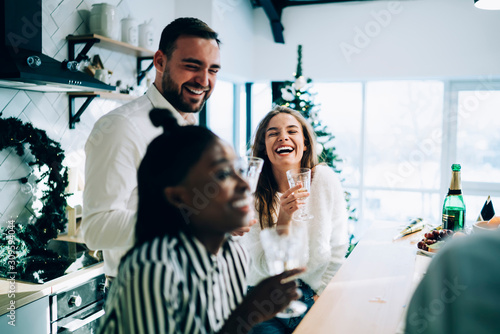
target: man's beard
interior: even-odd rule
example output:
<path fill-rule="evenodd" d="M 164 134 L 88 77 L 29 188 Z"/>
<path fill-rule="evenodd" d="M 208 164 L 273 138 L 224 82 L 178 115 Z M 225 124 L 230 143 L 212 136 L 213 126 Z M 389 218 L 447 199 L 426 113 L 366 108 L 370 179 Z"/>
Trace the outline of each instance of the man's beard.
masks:
<path fill-rule="evenodd" d="M 200 111 L 203 107 L 208 97 L 205 92 L 205 96 L 201 103 L 195 105 L 195 104 L 183 101 L 182 96 L 182 86 L 181 91 L 177 91 L 177 85 L 170 79 L 169 71 L 165 71 L 162 78 L 162 85 L 163 95 L 168 102 L 177 110 L 184 113 L 196 113 Z M 202 89 L 201 85 L 199 88 Z"/>

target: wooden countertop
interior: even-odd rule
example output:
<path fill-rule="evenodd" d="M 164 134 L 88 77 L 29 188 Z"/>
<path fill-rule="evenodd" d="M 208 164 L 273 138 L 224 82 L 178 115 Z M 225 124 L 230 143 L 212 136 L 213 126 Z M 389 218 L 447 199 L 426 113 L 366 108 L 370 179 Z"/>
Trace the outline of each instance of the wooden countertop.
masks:
<path fill-rule="evenodd" d="M 18 308 L 34 301 L 47 295 L 50 295 L 80 284 L 91 279 L 92 278 L 104 273 L 103 268 L 103 263 L 101 262 L 91 267 L 74 272 L 48 282 L 44 284 L 40 284 L 21 282 L 17 281 L 15 284 L 15 290 L 12 295 L 12 288 L 9 292 L 10 285 L 10 281 L 4 278 L 0 278 L 0 315 L 8 312 L 7 308 L 11 300 L 15 300 L 15 307 Z"/>
<path fill-rule="evenodd" d="M 413 292 L 426 270 L 431 258 L 417 254 L 416 244 L 422 237 L 423 232 L 413 234 L 397 240 L 393 242 L 393 237 L 404 227 L 405 223 L 387 222 L 376 222 L 361 240 L 344 264 L 334 277 L 315 304 L 299 325 L 294 333 L 298 334 L 307 333 L 394 334 L 403 332 L 406 308 Z"/>

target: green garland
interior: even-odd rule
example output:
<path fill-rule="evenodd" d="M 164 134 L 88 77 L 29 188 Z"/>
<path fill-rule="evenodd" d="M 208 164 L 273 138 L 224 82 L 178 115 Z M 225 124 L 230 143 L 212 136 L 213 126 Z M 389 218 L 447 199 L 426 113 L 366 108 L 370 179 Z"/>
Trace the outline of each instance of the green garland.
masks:
<path fill-rule="evenodd" d="M 66 197 L 70 195 L 64 193 L 68 183 L 68 175 L 67 168 L 63 166 L 64 153 L 59 144 L 48 137 L 45 131 L 35 128 L 29 123 L 24 123 L 15 117 L 3 119 L 0 112 L 0 151 L 12 147 L 19 156 L 23 156 L 28 147 L 35 160 L 28 163 L 32 166 L 36 166 L 40 171 L 43 166 L 48 168 L 36 182 L 45 181 L 47 188 L 43 193 L 41 200 L 44 204 L 39 216 L 34 222 L 26 225 L 18 223 L 10 224 L 0 232 L 0 276 L 11 278 L 13 273 L 22 280 L 39 281 L 47 277 L 42 277 L 48 269 L 53 270 L 63 270 L 64 265 L 58 256 L 47 248 L 48 242 L 52 239 L 57 237 L 60 231 L 64 230 L 67 223 L 66 212 L 67 203 Z"/>

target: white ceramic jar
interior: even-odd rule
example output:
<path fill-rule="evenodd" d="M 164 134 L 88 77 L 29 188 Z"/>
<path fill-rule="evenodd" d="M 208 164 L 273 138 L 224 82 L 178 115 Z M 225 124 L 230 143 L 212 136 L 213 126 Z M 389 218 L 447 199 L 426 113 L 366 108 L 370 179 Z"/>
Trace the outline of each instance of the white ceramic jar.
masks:
<path fill-rule="evenodd" d="M 138 46 L 138 28 L 136 20 L 130 17 L 128 17 L 121 20 L 121 41 L 135 46 Z"/>
<path fill-rule="evenodd" d="M 143 22 L 145 23 L 139 25 L 139 46 L 147 49 L 152 50 L 154 49 L 154 26 L 150 23 L 152 22 Z"/>
<path fill-rule="evenodd" d="M 116 11 L 115 6 L 105 3 L 100 3 L 96 4 L 93 4 L 90 12 L 89 27 L 91 34 L 98 34 L 113 39 L 117 39 L 118 31 L 118 25 L 116 17 Z"/>

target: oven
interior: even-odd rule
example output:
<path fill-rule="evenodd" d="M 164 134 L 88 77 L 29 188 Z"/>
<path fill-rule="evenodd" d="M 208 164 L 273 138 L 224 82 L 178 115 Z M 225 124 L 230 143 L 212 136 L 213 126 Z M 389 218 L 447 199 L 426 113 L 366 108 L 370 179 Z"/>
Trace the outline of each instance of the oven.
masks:
<path fill-rule="evenodd" d="M 105 277 L 103 273 L 81 284 L 56 293 L 50 296 L 49 302 L 50 304 L 50 320 L 51 334 L 64 333 L 93 334 L 97 332 L 97 326 L 101 318 L 104 314 L 104 293 Z"/>

